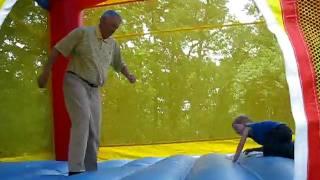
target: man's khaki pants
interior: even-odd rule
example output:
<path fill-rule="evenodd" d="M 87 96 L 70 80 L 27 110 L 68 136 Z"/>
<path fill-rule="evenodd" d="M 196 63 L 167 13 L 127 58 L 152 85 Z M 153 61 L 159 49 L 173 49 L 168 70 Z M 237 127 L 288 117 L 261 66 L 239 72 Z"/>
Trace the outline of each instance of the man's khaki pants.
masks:
<path fill-rule="evenodd" d="M 70 140 L 69 145 L 68 160 L 69 172 L 73 172 L 92 171 L 97 170 L 97 155 L 99 144 L 99 139 L 101 112 L 101 102 L 100 97 L 99 88 L 90 87 L 87 83 L 80 79 L 75 75 L 68 73 L 66 73 L 64 81 L 64 96 L 66 107 L 70 117 L 72 126 L 71 127 Z"/>

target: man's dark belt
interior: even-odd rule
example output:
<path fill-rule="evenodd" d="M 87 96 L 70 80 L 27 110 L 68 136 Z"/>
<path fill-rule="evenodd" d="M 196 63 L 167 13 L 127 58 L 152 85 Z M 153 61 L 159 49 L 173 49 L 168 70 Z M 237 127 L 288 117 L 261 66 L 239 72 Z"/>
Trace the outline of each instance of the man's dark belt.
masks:
<path fill-rule="evenodd" d="M 81 77 L 77 74 L 71 71 L 67 71 L 67 73 L 73 74 L 75 76 L 86 83 L 91 87 L 96 88 L 100 86 L 97 85 L 92 83 Z"/>

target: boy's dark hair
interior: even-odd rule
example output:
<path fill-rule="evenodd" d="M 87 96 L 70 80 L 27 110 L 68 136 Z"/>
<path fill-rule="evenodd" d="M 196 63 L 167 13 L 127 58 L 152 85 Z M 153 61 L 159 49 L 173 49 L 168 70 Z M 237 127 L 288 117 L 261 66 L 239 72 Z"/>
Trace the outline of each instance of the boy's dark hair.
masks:
<path fill-rule="evenodd" d="M 248 116 L 244 115 L 239 115 L 241 116 L 237 116 L 234 120 L 232 124 L 243 124 L 252 122 L 250 118 Z"/>

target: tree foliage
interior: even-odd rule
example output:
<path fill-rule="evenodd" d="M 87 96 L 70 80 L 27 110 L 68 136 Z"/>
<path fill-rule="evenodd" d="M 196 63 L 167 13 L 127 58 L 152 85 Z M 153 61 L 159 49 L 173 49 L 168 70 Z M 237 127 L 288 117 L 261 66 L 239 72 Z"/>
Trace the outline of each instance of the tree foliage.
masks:
<path fill-rule="evenodd" d="M 253 118 L 259 120 L 272 119 L 286 122 L 292 126 L 292 117 L 290 109 L 288 89 L 285 79 L 283 59 L 281 53 L 274 37 L 267 29 L 260 14 L 252 3 L 248 2 L 244 10 L 247 14 L 258 23 L 247 26 L 236 17 L 231 15 L 226 5 L 228 1 L 214 0 L 194 0 L 182 1 L 159 0 L 148 2 L 109 7 L 120 12 L 123 17 L 123 24 L 115 36 L 120 42 L 126 62 L 138 77 L 138 83 L 132 86 L 122 77 L 114 73 L 109 74 L 110 78 L 106 86 L 103 90 L 104 98 L 103 114 L 104 118 L 102 136 L 104 145 L 113 144 L 137 144 L 185 141 L 204 139 L 223 139 L 236 137 L 231 128 L 232 119 L 239 114 L 247 114 Z M 108 8 L 85 10 L 84 17 L 86 25 L 96 25 L 100 15 Z M 225 24 L 234 26 L 220 26 Z"/>

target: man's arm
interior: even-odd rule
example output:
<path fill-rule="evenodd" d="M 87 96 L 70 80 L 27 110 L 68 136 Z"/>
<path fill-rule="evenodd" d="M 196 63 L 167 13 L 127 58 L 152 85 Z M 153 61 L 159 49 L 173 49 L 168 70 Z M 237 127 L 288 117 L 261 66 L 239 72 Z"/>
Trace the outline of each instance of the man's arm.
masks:
<path fill-rule="evenodd" d="M 116 42 L 114 48 L 114 55 L 113 60 L 111 64 L 111 65 L 114 69 L 116 72 L 120 72 L 128 79 L 130 83 L 135 83 L 136 79 L 134 75 L 130 73 L 127 67 L 122 58 L 121 53 L 120 47 Z"/>
<path fill-rule="evenodd" d="M 40 88 L 44 88 L 46 86 L 52 67 L 52 66 L 55 62 L 57 58 L 60 54 L 64 56 L 64 57 L 68 57 L 69 56 L 76 45 L 82 37 L 84 32 L 82 28 L 77 28 L 72 31 L 66 36 L 57 43 L 52 50 L 52 51 L 47 62 L 44 66 L 42 74 L 38 77 L 38 85 Z"/>
<path fill-rule="evenodd" d="M 38 85 L 40 88 L 44 88 L 46 85 L 49 78 L 52 67 L 52 66 L 55 62 L 57 58 L 60 54 L 58 50 L 55 48 L 53 48 L 51 53 L 49 57 L 47 62 L 45 64 L 43 68 L 43 70 L 39 77 L 38 78 Z"/>
<path fill-rule="evenodd" d="M 241 153 L 247 138 L 249 133 L 250 128 L 248 127 L 246 127 L 242 134 L 242 136 L 239 143 L 237 147 L 236 154 L 234 155 L 233 162 L 236 162 L 240 156 Z"/>

